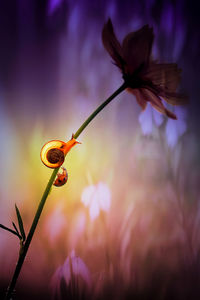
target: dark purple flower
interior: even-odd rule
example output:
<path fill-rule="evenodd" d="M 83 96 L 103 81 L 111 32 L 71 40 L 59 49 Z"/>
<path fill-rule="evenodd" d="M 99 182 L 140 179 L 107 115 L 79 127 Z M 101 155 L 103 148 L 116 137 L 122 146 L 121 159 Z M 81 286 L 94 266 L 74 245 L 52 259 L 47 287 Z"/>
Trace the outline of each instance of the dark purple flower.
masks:
<path fill-rule="evenodd" d="M 146 25 L 137 31 L 132 32 L 125 36 L 125 37 L 121 45 L 115 35 L 110 18 L 104 26 L 102 32 L 102 37 L 103 45 L 110 55 L 119 69 L 122 71 L 124 81 L 127 85 L 127 90 L 135 95 L 137 101 L 144 111 L 145 110 L 148 100 L 155 109 L 173 119 L 177 119 L 176 115 L 167 109 L 162 102 L 161 97 L 168 103 L 174 105 L 180 105 L 185 103 L 186 99 L 184 95 L 176 92 L 178 86 L 180 81 L 180 75 L 181 71 L 175 63 L 159 63 L 152 59 L 151 55 L 153 40 L 154 38 L 153 29 Z"/>

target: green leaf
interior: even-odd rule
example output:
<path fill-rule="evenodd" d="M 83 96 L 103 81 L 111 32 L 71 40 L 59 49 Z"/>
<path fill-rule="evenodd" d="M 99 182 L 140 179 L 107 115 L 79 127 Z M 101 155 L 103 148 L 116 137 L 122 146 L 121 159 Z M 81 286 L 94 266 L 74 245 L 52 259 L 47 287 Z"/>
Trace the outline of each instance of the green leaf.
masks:
<path fill-rule="evenodd" d="M 18 233 L 11 229 L 1 224 L 0 223 L 0 228 L 1 228 L 10 232 L 13 233 L 13 234 L 18 236 L 19 237 Z"/>
<path fill-rule="evenodd" d="M 21 235 L 24 241 L 25 241 L 26 237 L 25 233 L 22 219 L 18 208 L 17 207 L 16 203 L 15 206 L 17 216 L 18 222 L 18 223 Z"/>
<path fill-rule="evenodd" d="M 15 229 L 19 237 L 22 238 L 22 237 L 19 232 L 14 222 L 12 222 L 13 226 Z"/>

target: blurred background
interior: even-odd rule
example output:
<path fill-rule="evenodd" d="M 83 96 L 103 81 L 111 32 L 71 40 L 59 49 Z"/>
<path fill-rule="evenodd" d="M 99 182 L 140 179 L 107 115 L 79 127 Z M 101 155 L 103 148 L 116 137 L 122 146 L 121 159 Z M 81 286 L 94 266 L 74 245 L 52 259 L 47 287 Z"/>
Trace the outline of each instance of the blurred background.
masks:
<path fill-rule="evenodd" d="M 79 138 L 81 145 L 77 145 L 68 155 L 64 165 L 68 169 L 69 177 L 67 184 L 61 188 L 53 188 L 47 202 L 27 256 L 16 288 L 16 299 L 101 299 L 199 299 L 200 295 L 200 195 L 199 191 L 200 175 L 199 105 L 200 47 L 199 12 L 193 1 L 173 0 L 117 1 L 25 0 L 1 0 L 0 5 L 0 134 L 1 141 L 0 222 L 9 228 L 16 220 L 14 204 L 18 205 L 23 217 L 25 228 L 28 232 L 39 201 L 52 171 L 40 162 L 40 148 L 50 139 L 68 140 L 93 110 L 122 84 L 121 74 L 111 61 L 110 57 L 103 47 L 101 39 L 102 28 L 109 16 L 112 20 L 116 34 L 121 42 L 126 34 L 148 24 L 154 28 L 155 37 L 152 56 L 162 62 L 176 62 L 182 70 L 181 90 L 189 95 L 189 104 L 183 107 L 172 108 L 178 117 L 177 121 L 170 120 L 148 107 L 143 114 L 133 95 L 123 92 L 92 122 Z M 18 256 L 19 242 L 15 236 L 1 229 L 0 234 L 0 276 L 1 296 L 4 294 L 13 273 Z"/>

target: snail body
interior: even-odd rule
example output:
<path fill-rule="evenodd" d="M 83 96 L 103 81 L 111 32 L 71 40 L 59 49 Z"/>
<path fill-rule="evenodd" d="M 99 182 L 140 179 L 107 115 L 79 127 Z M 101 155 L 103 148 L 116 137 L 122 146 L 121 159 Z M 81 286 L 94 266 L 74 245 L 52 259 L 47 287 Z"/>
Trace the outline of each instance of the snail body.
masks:
<path fill-rule="evenodd" d="M 65 159 L 66 154 L 69 152 L 72 147 L 79 143 L 80 144 L 76 139 L 75 140 L 72 134 L 72 138 L 67 142 L 65 142 L 58 140 L 53 140 L 48 142 L 42 147 L 40 155 L 42 161 L 47 167 L 52 168 L 59 168 L 63 163 Z"/>
<path fill-rule="evenodd" d="M 62 168 L 63 172 L 62 173 L 58 173 L 57 176 L 56 180 L 54 181 L 53 185 L 58 187 L 62 186 L 66 183 L 68 179 L 68 175 L 67 171 L 63 166 Z"/>

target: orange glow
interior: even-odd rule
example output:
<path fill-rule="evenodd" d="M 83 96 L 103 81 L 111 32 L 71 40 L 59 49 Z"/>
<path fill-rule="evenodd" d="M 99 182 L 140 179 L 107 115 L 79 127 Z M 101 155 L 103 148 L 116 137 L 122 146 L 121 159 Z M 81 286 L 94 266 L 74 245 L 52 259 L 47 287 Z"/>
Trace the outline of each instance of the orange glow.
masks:
<path fill-rule="evenodd" d="M 42 147 L 40 155 L 42 161 L 47 167 L 52 168 L 57 168 L 61 166 L 63 164 L 65 157 L 67 154 L 71 149 L 71 148 L 77 144 L 81 144 L 73 138 L 73 135 L 72 137 L 67 143 L 59 140 L 53 140 L 48 142 Z"/>

